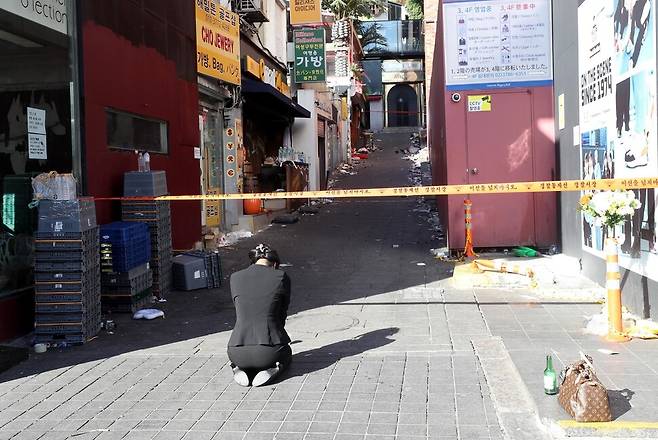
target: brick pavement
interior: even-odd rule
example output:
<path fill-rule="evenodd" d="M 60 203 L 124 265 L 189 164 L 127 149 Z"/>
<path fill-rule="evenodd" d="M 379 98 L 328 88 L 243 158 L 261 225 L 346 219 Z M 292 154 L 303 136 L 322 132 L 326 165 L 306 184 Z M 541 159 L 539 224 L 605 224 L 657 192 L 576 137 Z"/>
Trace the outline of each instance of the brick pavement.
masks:
<path fill-rule="evenodd" d="M 294 362 L 278 383 L 248 390 L 233 383 L 224 349 L 235 318 L 227 286 L 215 291 L 176 292 L 163 307 L 167 319 L 150 322 L 132 321 L 126 316 L 114 316 L 118 326 L 114 335 L 104 334 L 85 346 L 38 354 L 0 377 L 0 439 L 326 439 L 343 440 L 426 439 L 503 439 L 500 410 L 489 384 L 500 388 L 501 381 L 489 382 L 482 364 L 496 377 L 516 373 L 513 367 L 487 355 L 492 330 L 499 331 L 507 344 L 519 331 L 507 326 L 506 306 L 521 313 L 501 300 L 500 309 L 478 304 L 479 292 L 450 290 L 451 264 L 434 261 L 428 249 L 438 247 L 426 220 L 413 212 L 418 200 L 412 199 L 344 200 L 324 205 L 317 216 L 304 216 L 298 225 L 276 226 L 221 252 L 226 275 L 247 265 L 246 251 L 258 241 L 266 241 L 279 250 L 294 284 L 288 328 L 293 340 Z M 391 150 L 376 153 L 356 176 L 346 176 L 339 185 L 350 187 L 403 185 L 410 166 Z M 522 408 L 510 409 L 519 418 L 530 419 Z M 484 343 L 476 354 L 473 341 Z M 528 354 L 528 366 L 538 362 Z M 534 366 L 525 373 L 535 378 Z M 390 137 L 389 144 L 403 140 Z"/>

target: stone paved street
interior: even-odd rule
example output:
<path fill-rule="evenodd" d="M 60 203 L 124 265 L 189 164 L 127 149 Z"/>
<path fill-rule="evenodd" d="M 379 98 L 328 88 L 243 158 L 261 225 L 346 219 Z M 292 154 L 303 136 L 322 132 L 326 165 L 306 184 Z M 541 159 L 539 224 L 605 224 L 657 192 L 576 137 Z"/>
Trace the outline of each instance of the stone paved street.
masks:
<path fill-rule="evenodd" d="M 304 216 L 297 225 L 274 225 L 257 236 L 222 251 L 225 276 L 247 265 L 246 251 L 260 240 L 278 249 L 292 279 L 293 295 L 287 328 L 293 340 L 294 362 L 279 382 L 260 388 L 245 388 L 235 385 L 224 349 L 235 319 L 227 284 L 217 291 L 178 292 L 162 305 L 167 319 L 150 322 L 133 321 L 127 316 L 114 316 L 118 329 L 82 347 L 50 350 L 0 375 L 0 440 L 17 439 L 194 439 L 307 439 L 311 440 L 502 439 L 507 421 L 520 426 L 512 438 L 543 438 L 530 396 L 546 407 L 535 385 L 541 378 L 545 347 L 538 343 L 544 318 L 566 319 L 601 306 L 586 305 L 549 309 L 537 304 L 538 299 L 525 294 L 517 305 L 510 303 L 510 293 L 450 289 L 451 263 L 436 261 L 428 250 L 441 246 L 426 219 L 413 210 L 419 206 L 417 198 L 345 200 L 324 204 L 316 216 Z M 375 153 L 355 176 L 347 176 L 338 183 L 343 187 L 406 185 L 410 165 L 391 148 Z M 512 359 L 532 387 L 531 394 L 512 385 L 521 383 Z M 390 136 L 387 144 L 403 146 L 405 138 Z M 511 351 L 511 361 L 499 340 L 498 335 Z M 569 332 L 581 323 L 570 323 Z"/>

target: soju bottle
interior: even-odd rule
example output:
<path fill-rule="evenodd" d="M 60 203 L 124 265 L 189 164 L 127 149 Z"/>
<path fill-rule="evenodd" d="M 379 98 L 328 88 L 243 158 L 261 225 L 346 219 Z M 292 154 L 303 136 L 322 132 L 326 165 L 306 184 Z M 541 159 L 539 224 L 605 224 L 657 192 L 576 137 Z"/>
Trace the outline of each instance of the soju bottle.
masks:
<path fill-rule="evenodd" d="M 557 375 L 553 367 L 552 363 L 552 359 L 551 355 L 546 355 L 546 367 L 544 371 L 544 390 L 545 394 L 550 395 L 557 394 L 558 390 Z"/>

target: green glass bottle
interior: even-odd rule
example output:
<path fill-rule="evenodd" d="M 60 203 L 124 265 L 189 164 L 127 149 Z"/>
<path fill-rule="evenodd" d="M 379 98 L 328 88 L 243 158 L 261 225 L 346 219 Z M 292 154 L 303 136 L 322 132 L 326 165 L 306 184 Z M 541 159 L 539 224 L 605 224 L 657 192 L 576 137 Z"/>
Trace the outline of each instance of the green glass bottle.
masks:
<path fill-rule="evenodd" d="M 557 394 L 558 390 L 557 375 L 553 367 L 551 355 L 546 355 L 546 367 L 544 371 L 544 390 L 545 394 L 549 395 L 553 395 Z"/>

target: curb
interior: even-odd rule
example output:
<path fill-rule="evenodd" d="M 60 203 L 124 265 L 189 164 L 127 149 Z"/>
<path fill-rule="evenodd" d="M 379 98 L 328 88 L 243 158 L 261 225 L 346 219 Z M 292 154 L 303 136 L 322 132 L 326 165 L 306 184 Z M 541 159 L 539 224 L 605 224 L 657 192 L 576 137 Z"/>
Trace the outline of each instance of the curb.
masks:
<path fill-rule="evenodd" d="M 536 405 L 499 336 L 471 340 L 476 355 L 482 366 L 501 427 L 505 438 L 511 440 L 550 440 L 552 437 L 541 422 Z"/>

